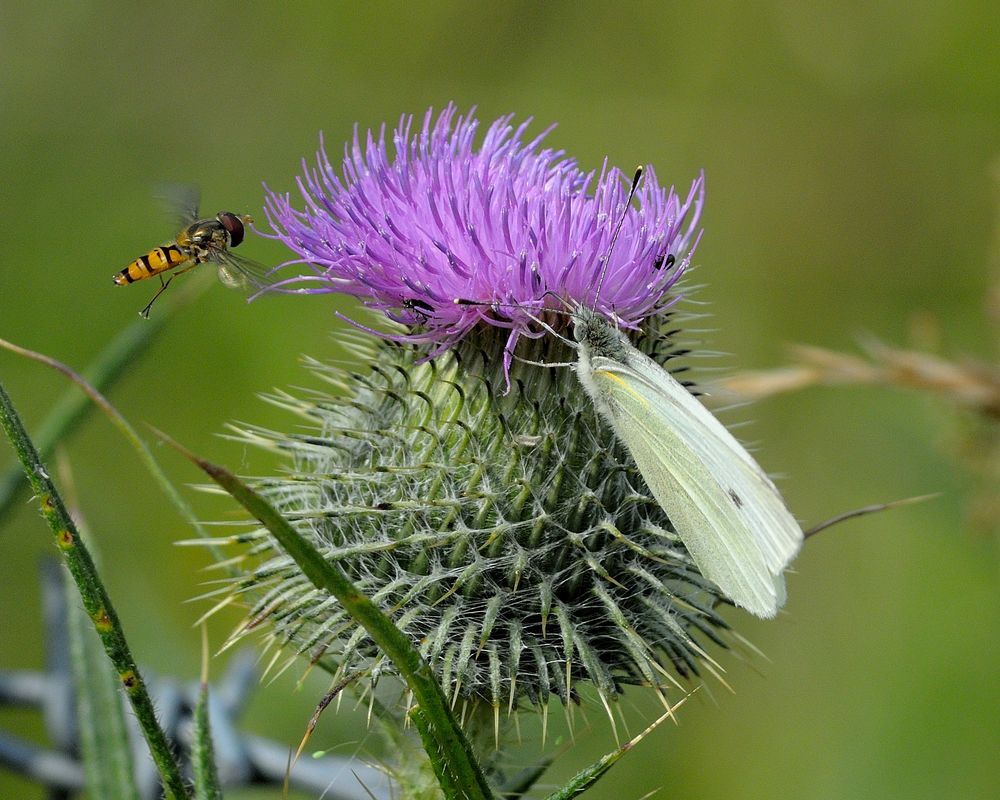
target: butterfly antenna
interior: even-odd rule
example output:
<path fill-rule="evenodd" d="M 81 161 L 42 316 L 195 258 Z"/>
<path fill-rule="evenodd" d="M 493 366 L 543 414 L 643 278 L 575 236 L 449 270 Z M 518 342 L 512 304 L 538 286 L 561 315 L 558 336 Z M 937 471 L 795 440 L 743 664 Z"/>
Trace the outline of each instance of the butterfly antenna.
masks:
<path fill-rule="evenodd" d="M 604 264 L 599 279 L 594 299 L 595 309 L 610 263 L 610 259 L 624 222 L 625 217 L 631 206 L 631 202 L 637 189 L 638 183 L 643 173 L 644 169 L 642 165 L 638 165 L 636 169 L 626 203 L 615 229 L 608 250 L 606 254 Z"/>

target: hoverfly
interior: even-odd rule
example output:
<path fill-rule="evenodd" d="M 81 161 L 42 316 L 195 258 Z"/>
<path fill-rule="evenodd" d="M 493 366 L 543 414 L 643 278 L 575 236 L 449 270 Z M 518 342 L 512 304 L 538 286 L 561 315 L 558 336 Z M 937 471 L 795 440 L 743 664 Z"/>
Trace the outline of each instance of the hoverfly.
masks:
<path fill-rule="evenodd" d="M 262 289 L 274 282 L 268 276 L 268 268 L 231 251 L 243 242 L 247 225 L 254 223 L 251 216 L 221 210 L 214 218 L 198 219 L 199 193 L 195 186 L 169 186 L 168 203 L 176 209 L 181 227 L 174 240 L 152 249 L 129 264 L 113 276 L 115 285 L 124 285 L 156 276 L 160 279 L 161 286 L 147 305 L 138 313 L 146 319 L 154 302 L 166 289 L 174 278 L 205 262 L 216 264 L 221 282 L 228 287 L 249 290 Z M 165 280 L 162 274 L 172 272 Z"/>

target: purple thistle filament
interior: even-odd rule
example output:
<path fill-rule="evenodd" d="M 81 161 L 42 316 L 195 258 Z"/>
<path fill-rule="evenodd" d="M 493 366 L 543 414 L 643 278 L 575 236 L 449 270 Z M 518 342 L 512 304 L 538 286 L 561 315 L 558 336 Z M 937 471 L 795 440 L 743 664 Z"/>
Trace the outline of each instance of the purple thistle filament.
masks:
<path fill-rule="evenodd" d="M 505 368 L 520 335 L 540 336 L 533 320 L 542 310 L 587 305 L 632 328 L 674 302 L 668 292 L 688 265 L 697 242 L 696 229 L 704 197 L 704 176 L 697 177 L 684 199 L 659 184 L 652 168 L 647 167 L 635 193 L 635 207 L 624 213 L 629 189 L 628 179 L 617 167 L 585 172 L 562 151 L 541 146 L 550 129 L 529 140 L 524 139 L 530 119 L 514 127 L 512 115 L 493 121 L 478 148 L 473 144 L 479 124 L 472 113 L 462 117 L 451 104 L 435 118 L 429 109 L 419 130 L 413 134 L 413 117 L 403 117 L 392 136 L 394 155 L 390 155 L 383 126 L 377 137 L 369 130 L 363 144 L 357 130 L 345 151 L 340 178 L 321 145 L 314 168 L 303 162 L 303 175 L 298 182 L 305 208 L 297 210 L 288 195 L 268 191 L 265 212 L 276 237 L 299 256 L 281 266 L 303 265 L 302 273 L 276 282 L 274 290 L 301 293 L 343 293 L 361 298 L 366 305 L 409 327 L 409 332 L 379 335 L 432 345 L 432 355 L 450 347 L 480 323 L 509 329 Z M 597 298 L 596 293 L 619 219 L 622 224 Z"/>

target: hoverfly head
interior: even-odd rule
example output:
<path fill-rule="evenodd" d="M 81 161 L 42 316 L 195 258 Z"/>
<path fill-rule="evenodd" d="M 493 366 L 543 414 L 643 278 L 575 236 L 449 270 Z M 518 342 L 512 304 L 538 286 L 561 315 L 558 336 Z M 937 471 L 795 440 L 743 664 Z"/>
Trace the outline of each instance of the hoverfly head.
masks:
<path fill-rule="evenodd" d="M 245 232 L 245 226 L 253 223 L 253 218 L 248 215 L 238 215 L 227 211 L 218 213 L 217 218 L 229 234 L 230 240 L 229 247 L 237 247 L 244 240 Z"/>

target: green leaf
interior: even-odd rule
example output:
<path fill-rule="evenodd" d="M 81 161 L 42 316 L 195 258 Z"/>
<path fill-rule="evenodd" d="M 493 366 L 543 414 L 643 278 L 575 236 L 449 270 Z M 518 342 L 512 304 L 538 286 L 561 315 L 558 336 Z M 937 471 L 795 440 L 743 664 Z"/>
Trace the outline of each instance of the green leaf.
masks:
<path fill-rule="evenodd" d="M 79 597 L 69 582 L 65 582 L 67 624 L 70 646 L 70 656 L 77 707 L 78 728 L 81 742 L 81 753 L 88 792 L 91 797 L 113 800 L 140 800 L 133 773 L 132 757 L 118 684 L 98 637 L 80 605 Z"/>
<path fill-rule="evenodd" d="M 208 687 L 209 653 L 207 628 L 202 623 L 202 655 L 201 686 L 194 714 L 194 731 L 192 751 L 192 760 L 195 800 L 222 800 L 222 793 L 215 760 L 209 715 L 209 691 Z"/>
<path fill-rule="evenodd" d="M 547 800 L 570 800 L 579 796 L 603 777 L 617 761 L 677 710 L 688 699 L 685 697 L 671 707 L 657 720 L 620 748 L 606 755 L 574 776 L 568 784 L 556 792 L 548 796 Z"/>
<path fill-rule="evenodd" d="M 418 713 L 413 713 L 412 718 L 444 796 L 448 800 L 461 800 L 468 795 L 463 793 L 447 763 L 444 753 L 441 752 L 440 747 L 425 716 Z"/>
<path fill-rule="evenodd" d="M 354 586 L 339 566 L 324 559 L 321 553 L 263 498 L 225 468 L 199 458 L 157 430 L 158 435 L 189 458 L 267 528 L 314 586 L 333 595 L 392 662 L 412 693 L 417 705 L 413 712 L 430 758 L 443 788 L 454 793 L 447 796 L 471 800 L 489 800 L 493 795 L 465 736 L 450 710 L 447 700 L 429 667 L 409 640 L 371 600 Z"/>
<path fill-rule="evenodd" d="M 222 800 L 222 794 L 215 762 L 208 711 L 208 685 L 202 682 L 194 717 L 194 738 L 192 756 L 195 800 Z"/>
<path fill-rule="evenodd" d="M 163 781 L 167 798 L 188 799 L 190 794 L 165 733 L 159 725 L 153 703 L 127 642 L 122 626 L 88 549 L 24 427 L 9 396 L 0 383 L 0 422 L 19 459 L 59 550 L 79 593 L 83 608 L 118 676 Z"/>

